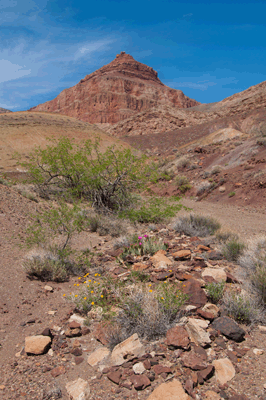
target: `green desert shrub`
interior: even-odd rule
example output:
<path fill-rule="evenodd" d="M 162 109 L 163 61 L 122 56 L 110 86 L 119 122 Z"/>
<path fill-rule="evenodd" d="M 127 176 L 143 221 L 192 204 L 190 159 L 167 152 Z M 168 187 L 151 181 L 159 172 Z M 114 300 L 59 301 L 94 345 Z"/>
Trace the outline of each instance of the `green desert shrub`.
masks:
<path fill-rule="evenodd" d="M 129 149 L 119 149 L 111 146 L 101 153 L 100 148 L 100 144 L 98 140 L 93 141 L 88 140 L 80 146 L 75 145 L 74 141 L 64 137 L 57 142 L 55 141 L 44 149 L 38 148 L 31 154 L 28 162 L 23 164 L 27 169 L 34 183 L 43 197 L 48 197 L 52 195 L 62 196 L 66 198 L 81 198 L 89 201 L 94 208 L 109 211 L 117 211 L 129 206 L 132 202 L 132 192 L 141 187 L 153 175 L 153 170 L 148 166 L 145 156 L 138 157 Z"/>
<path fill-rule="evenodd" d="M 223 247 L 222 252 L 224 256 L 227 260 L 236 262 L 243 252 L 245 247 L 244 243 L 242 243 L 238 238 L 235 238 L 227 240 Z"/>
<path fill-rule="evenodd" d="M 220 227 L 220 223 L 214 219 L 210 217 L 200 216 L 202 215 L 189 214 L 191 215 L 179 217 L 173 224 L 173 229 L 179 233 L 191 236 L 198 236 L 205 237 L 214 234 Z"/>
<path fill-rule="evenodd" d="M 183 193 L 184 193 L 192 187 L 190 183 L 189 184 L 189 179 L 185 176 L 176 176 L 175 178 L 175 182 L 177 185 L 179 190 Z"/>
<path fill-rule="evenodd" d="M 119 213 L 120 218 L 128 218 L 131 222 L 136 223 L 136 222 L 143 223 L 153 223 L 157 224 L 167 219 L 174 217 L 179 210 L 183 207 L 180 203 L 167 201 L 163 198 L 159 198 L 153 197 L 146 200 L 139 204 L 135 204 L 135 207 L 130 208 Z"/>
<path fill-rule="evenodd" d="M 208 298 L 215 304 L 219 302 L 223 297 L 225 282 L 223 281 L 221 282 L 217 282 L 219 283 L 214 282 L 207 284 L 205 287 L 207 294 Z"/>

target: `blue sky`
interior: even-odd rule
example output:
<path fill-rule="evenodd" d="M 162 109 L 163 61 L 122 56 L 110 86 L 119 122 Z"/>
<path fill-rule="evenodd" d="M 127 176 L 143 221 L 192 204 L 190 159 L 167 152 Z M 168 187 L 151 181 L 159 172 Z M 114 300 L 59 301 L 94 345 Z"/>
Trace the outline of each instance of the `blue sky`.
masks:
<path fill-rule="evenodd" d="M 266 0 L 257 0 L 249 1 L 241 0 L 206 1 L 190 0 L 181 2 L 173 0 L 97 0 L 92 1 L 86 0 L 0 0 L 0 106 L 14 111 L 25 110 L 56 97 L 62 90 L 78 83 L 80 79 L 113 60 L 116 54 L 123 50 L 132 55 L 135 59 L 152 67 L 157 71 L 161 81 L 172 88 L 181 89 L 186 95 L 203 103 L 219 101 L 235 93 L 266 80 L 266 26 L 265 22 L 266 8 Z"/>

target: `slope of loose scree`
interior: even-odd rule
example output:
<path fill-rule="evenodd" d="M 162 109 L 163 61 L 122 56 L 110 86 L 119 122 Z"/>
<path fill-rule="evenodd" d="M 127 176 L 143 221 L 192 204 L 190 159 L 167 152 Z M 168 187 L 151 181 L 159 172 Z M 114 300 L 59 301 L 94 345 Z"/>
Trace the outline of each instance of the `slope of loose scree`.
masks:
<path fill-rule="evenodd" d="M 263 399 L 265 380 L 264 368 L 266 353 L 264 339 L 266 327 L 251 328 L 218 316 L 222 309 L 221 304 L 211 305 L 204 288 L 209 285 L 226 280 L 225 291 L 239 293 L 242 287 L 237 278 L 237 269 L 235 264 L 224 259 L 215 237 L 202 238 L 185 236 L 173 230 L 171 226 L 154 226 L 152 232 L 145 225 L 134 231 L 141 242 L 151 238 L 158 243 L 166 243 L 166 247 L 153 255 L 137 253 L 136 249 L 142 246 L 138 243 L 131 255 L 122 255 L 131 239 L 117 241 L 88 232 L 73 239 L 78 247 L 94 249 L 93 261 L 86 274 L 63 283 L 28 281 L 21 265 L 26 251 L 17 246 L 24 237 L 24 228 L 28 220 L 28 213 L 46 205 L 44 201 L 35 202 L 23 197 L 11 187 L 0 185 L 2 235 L 1 252 L 1 296 L 0 357 L 1 369 L 0 388 L 1 398 L 11 400 L 19 398 L 42 400 L 61 398 L 70 399 L 71 382 L 83 383 L 83 392 L 90 390 L 89 399 L 155 399 L 159 390 L 165 394 L 172 391 L 185 399 L 196 398 L 200 400 L 208 399 Z M 115 344 L 120 335 L 114 332 L 110 337 L 110 319 L 116 313 L 124 310 L 125 301 L 131 299 L 128 305 L 134 305 L 128 316 L 132 322 L 143 304 L 172 304 L 167 296 L 172 293 L 172 289 L 157 297 L 158 289 L 164 287 L 177 288 L 188 296 L 182 313 L 172 327 L 163 326 L 165 319 L 161 320 L 163 335 L 150 341 L 143 337 L 133 336 L 111 352 L 108 340 Z M 41 335 L 41 340 L 51 346 L 44 350 L 38 338 L 37 345 L 29 348 L 32 336 Z M 99 307 L 102 298 L 98 293 L 100 289 L 103 297 L 110 295 L 111 312 L 106 314 L 109 304 Z M 81 305 L 90 298 L 88 315 L 78 314 L 75 308 L 82 309 Z M 244 211 L 239 224 L 248 232 L 250 223 Z M 139 304 L 132 302 L 141 291 L 145 301 Z M 146 316 L 151 324 L 155 309 Z M 121 292 L 126 295 L 122 303 L 118 302 Z M 254 224 L 262 217 L 254 214 Z"/>

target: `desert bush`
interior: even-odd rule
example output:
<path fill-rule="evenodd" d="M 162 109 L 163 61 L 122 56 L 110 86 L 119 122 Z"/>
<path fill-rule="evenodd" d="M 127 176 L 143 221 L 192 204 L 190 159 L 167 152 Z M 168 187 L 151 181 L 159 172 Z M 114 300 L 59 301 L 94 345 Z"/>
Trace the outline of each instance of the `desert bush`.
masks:
<path fill-rule="evenodd" d="M 216 175 L 220 173 L 223 169 L 223 167 L 219 165 L 214 165 L 216 166 L 213 166 L 210 172 L 212 175 Z"/>
<path fill-rule="evenodd" d="M 188 178 L 185 176 L 176 176 L 175 178 L 175 182 L 177 185 L 179 190 L 183 193 L 184 193 L 192 187 L 190 183 L 189 182 Z"/>
<path fill-rule="evenodd" d="M 229 193 L 228 197 L 230 198 L 234 196 L 235 196 L 236 193 L 233 191 Z"/>
<path fill-rule="evenodd" d="M 227 292 L 223 298 L 223 308 L 226 314 L 230 317 L 241 323 L 249 324 L 260 321 L 262 316 L 261 310 L 252 297 L 246 294 L 246 295 L 241 294 L 237 294 L 233 292 Z"/>
<path fill-rule="evenodd" d="M 217 239 L 220 243 L 226 243 L 227 241 L 234 240 L 239 240 L 239 239 L 238 235 L 233 232 L 229 231 L 227 231 L 220 229 L 222 230 L 218 230 L 215 235 Z"/>
<path fill-rule="evenodd" d="M 198 236 L 205 237 L 214 234 L 220 227 L 219 222 L 212 218 L 198 215 L 190 214 L 191 215 L 179 217 L 173 224 L 173 229 L 178 232 L 191 236 Z"/>
<path fill-rule="evenodd" d="M 241 267 L 243 267 L 246 272 L 247 278 L 251 286 L 251 291 L 256 293 L 259 299 L 265 307 L 266 303 L 266 240 L 265 236 L 260 238 L 252 241 L 244 251 L 242 255 L 240 256 L 238 261 Z"/>
<path fill-rule="evenodd" d="M 142 223 L 159 223 L 176 215 L 176 214 L 183 206 L 179 203 L 172 203 L 166 201 L 165 198 L 158 198 L 154 197 L 149 199 L 146 199 L 146 201 L 139 205 L 136 204 L 134 208 L 130 208 L 119 213 L 120 218 L 127 218 L 131 221 L 135 223 L 137 222 Z"/>
<path fill-rule="evenodd" d="M 28 255 L 23 263 L 24 268 L 29 279 L 37 279 L 43 281 L 49 281 L 62 282 L 67 281 L 70 275 L 77 275 L 84 272 L 85 269 L 83 265 L 78 265 L 75 263 L 58 256 L 57 248 L 52 248 L 48 250 L 38 250 Z"/>
<path fill-rule="evenodd" d="M 177 322 L 181 312 L 182 307 L 187 298 L 175 285 L 163 284 L 168 286 L 164 289 L 160 287 L 148 290 L 144 288 L 135 289 L 134 291 L 121 306 L 122 310 L 115 319 L 115 323 L 120 327 L 121 335 L 124 337 L 128 337 L 135 333 L 136 333 L 141 337 L 150 340 L 163 336 L 172 325 Z"/>
<path fill-rule="evenodd" d="M 207 294 L 207 295 L 211 301 L 215 304 L 219 302 L 223 297 L 225 282 L 223 281 L 221 282 L 217 282 L 219 283 L 214 282 L 207 284 L 205 287 Z"/>
<path fill-rule="evenodd" d="M 114 243 L 114 249 L 119 249 L 121 248 L 130 246 L 130 241 L 128 237 L 126 236 L 121 236 L 119 237 L 118 237 L 116 241 Z"/>
<path fill-rule="evenodd" d="M 238 238 L 232 238 L 228 240 L 227 240 L 223 247 L 222 252 L 224 256 L 227 260 L 236 262 L 240 256 L 242 254 L 245 247 L 244 243 L 240 242 Z"/>
<path fill-rule="evenodd" d="M 74 141 L 63 137 L 56 144 L 56 142 L 44 149 L 38 148 L 31 154 L 29 162 L 22 164 L 28 169 L 33 181 L 42 195 L 46 197 L 53 193 L 62 196 L 86 199 L 91 202 L 92 206 L 98 209 L 103 209 L 107 211 L 115 211 L 120 210 L 128 206 L 132 201 L 131 195 L 133 190 L 141 187 L 151 174 L 151 170 L 146 163 L 146 159 L 144 156 L 140 157 L 135 156 L 129 149 L 117 149 L 113 147 L 109 147 L 106 151 L 100 153 L 99 141 L 85 141 L 82 146 L 75 146 Z"/>
<path fill-rule="evenodd" d="M 202 182 L 196 186 L 196 196 L 200 196 L 202 195 L 211 188 L 211 183 L 209 182 Z"/>
<path fill-rule="evenodd" d="M 159 239 L 155 237 L 150 237 L 147 235 L 143 235 L 145 236 L 138 236 L 134 237 L 129 246 L 125 247 L 124 251 L 121 255 L 121 258 L 124 259 L 129 255 L 137 256 L 140 255 L 154 255 L 157 251 L 162 250 L 167 250 L 168 246 L 168 244 L 162 241 L 164 240 L 160 239 Z"/>
<path fill-rule="evenodd" d="M 38 256 L 25 261 L 24 266 L 29 277 L 33 277 L 45 280 L 66 280 L 70 274 L 75 274 L 75 270 L 82 270 L 88 266 L 90 262 L 87 256 L 76 252 L 71 248 L 71 240 L 74 234 L 79 233 L 85 229 L 84 217 L 78 204 L 70 205 L 63 202 L 59 202 L 56 207 L 40 212 L 33 216 L 31 223 L 26 229 L 26 245 L 29 247 L 41 247 L 45 249 L 46 255 L 42 257 Z M 62 277 L 57 278 L 61 273 Z"/>
<path fill-rule="evenodd" d="M 190 166 L 191 164 L 191 159 L 190 161 L 189 157 L 185 156 L 182 156 L 177 159 L 176 164 L 177 168 L 185 168 Z"/>

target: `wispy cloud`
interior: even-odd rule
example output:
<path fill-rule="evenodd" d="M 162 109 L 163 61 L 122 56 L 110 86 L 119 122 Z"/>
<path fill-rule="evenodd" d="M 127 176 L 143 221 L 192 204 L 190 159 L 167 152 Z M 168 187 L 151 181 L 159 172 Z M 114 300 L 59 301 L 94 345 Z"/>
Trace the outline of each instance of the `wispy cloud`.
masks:
<path fill-rule="evenodd" d="M 31 73 L 31 69 L 25 69 L 25 66 L 21 66 L 17 64 L 14 64 L 8 60 L 3 59 L 1 60 L 0 58 L 0 68 L 1 72 L 0 77 L 0 83 L 1 83 L 12 80 L 17 79 L 30 74 Z"/>

